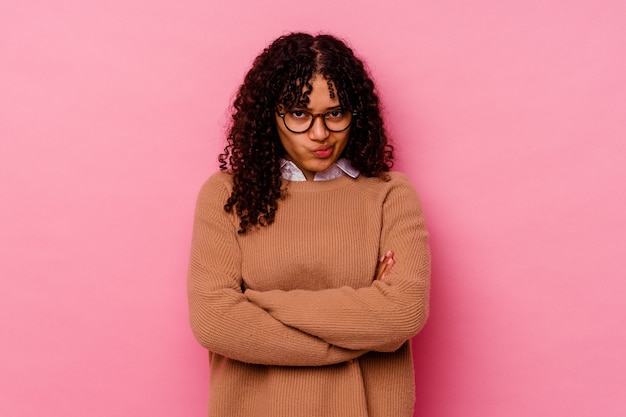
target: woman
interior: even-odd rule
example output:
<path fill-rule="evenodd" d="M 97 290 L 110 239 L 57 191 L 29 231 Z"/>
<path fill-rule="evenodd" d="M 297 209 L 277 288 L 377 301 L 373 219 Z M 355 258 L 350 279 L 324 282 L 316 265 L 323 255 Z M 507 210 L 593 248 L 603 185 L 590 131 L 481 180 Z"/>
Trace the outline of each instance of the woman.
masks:
<path fill-rule="evenodd" d="M 404 175 L 390 171 L 394 149 L 388 145 L 375 88 L 363 65 L 350 48 L 333 36 L 296 33 L 278 38 L 256 58 L 236 97 L 227 147 L 220 157 L 222 172 L 213 175 L 202 188 L 197 202 L 188 283 L 191 327 L 198 341 L 209 350 L 210 384 L 209 417 L 407 417 L 413 415 L 414 387 L 410 340 L 424 325 L 428 310 L 430 261 L 424 221 L 416 193 Z"/>

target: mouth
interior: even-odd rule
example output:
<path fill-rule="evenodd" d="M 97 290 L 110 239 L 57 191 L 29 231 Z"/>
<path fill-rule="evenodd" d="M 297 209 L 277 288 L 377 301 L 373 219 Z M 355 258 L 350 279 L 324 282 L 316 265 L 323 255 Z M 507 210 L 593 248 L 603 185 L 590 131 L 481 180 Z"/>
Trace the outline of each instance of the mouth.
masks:
<path fill-rule="evenodd" d="M 332 147 L 326 147 L 328 148 L 323 148 L 313 151 L 313 152 L 317 157 L 322 158 L 324 159 L 329 157 L 332 153 L 333 149 Z"/>

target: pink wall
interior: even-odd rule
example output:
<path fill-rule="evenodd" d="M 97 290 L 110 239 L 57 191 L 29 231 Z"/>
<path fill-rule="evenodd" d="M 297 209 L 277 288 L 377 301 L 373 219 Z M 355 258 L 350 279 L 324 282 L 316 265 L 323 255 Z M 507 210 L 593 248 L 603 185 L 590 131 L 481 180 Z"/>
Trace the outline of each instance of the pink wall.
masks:
<path fill-rule="evenodd" d="M 418 399 L 416 417 L 621 416 L 626 414 L 625 256 L 626 163 L 626 5 L 622 0 L 438 1 L 318 1 L 304 6 L 282 1 L 211 2 L 192 0 L 58 1 L 26 0 L 1 3 L 0 14 L 0 416 L 201 416 L 206 413 L 207 355 L 194 341 L 187 324 L 185 277 L 194 199 L 201 182 L 215 170 L 230 98 L 254 56 L 272 39 L 287 30 L 327 30 L 346 37 L 369 62 L 383 97 L 390 127 L 401 156 L 398 168 L 408 173 L 421 194 L 431 229 L 434 265 L 431 321 L 415 342 Z"/>

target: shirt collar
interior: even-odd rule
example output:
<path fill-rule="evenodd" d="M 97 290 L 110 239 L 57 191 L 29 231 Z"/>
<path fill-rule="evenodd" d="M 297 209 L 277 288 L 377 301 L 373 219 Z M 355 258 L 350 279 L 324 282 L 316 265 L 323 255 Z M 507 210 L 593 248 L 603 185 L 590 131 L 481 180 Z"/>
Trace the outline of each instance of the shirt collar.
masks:
<path fill-rule="evenodd" d="M 314 177 L 314 181 L 325 181 L 335 179 L 343 175 L 347 175 L 353 178 L 357 178 L 360 173 L 358 169 L 354 168 L 347 159 L 341 158 L 325 171 L 317 172 Z M 280 162 L 281 172 L 283 178 L 290 181 L 306 181 L 306 178 L 300 169 L 292 161 L 286 160 L 281 158 Z"/>

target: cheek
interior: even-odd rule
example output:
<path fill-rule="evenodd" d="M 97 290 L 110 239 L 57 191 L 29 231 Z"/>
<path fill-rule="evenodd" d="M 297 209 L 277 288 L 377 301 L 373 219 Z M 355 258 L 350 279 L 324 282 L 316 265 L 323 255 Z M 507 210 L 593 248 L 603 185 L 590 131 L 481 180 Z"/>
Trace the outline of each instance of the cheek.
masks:
<path fill-rule="evenodd" d="M 287 135 L 281 127 L 280 125 L 277 125 L 277 133 L 280 141 L 283 146 L 283 147 L 288 143 L 289 139 Z"/>
<path fill-rule="evenodd" d="M 346 132 L 346 134 L 338 140 L 340 141 L 342 150 L 346 147 L 350 138 L 349 132 Z"/>
<path fill-rule="evenodd" d="M 282 119 L 277 117 L 276 124 L 276 130 L 281 142 L 286 142 L 291 140 L 291 136 L 289 131 L 287 130 L 282 121 Z"/>
<path fill-rule="evenodd" d="M 287 152 L 291 152 L 297 148 L 297 142 L 290 134 L 279 129 L 278 135 L 282 146 L 283 150 Z"/>

